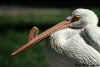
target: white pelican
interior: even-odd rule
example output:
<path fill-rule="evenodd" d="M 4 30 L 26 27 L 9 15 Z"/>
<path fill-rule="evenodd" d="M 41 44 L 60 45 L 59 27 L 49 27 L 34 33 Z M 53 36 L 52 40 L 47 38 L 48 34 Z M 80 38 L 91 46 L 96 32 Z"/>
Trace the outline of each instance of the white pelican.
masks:
<path fill-rule="evenodd" d="M 39 35 L 33 34 L 35 35 L 32 39 L 32 33 L 30 33 L 31 37 L 30 37 L 32 40 L 24 46 L 19 49 L 13 53 L 12 54 L 13 56 L 16 55 L 21 52 L 25 50 L 34 44 L 38 43 L 41 40 L 48 37 L 49 36 L 50 36 L 49 41 L 50 39 L 50 44 L 47 40 L 46 54 L 48 58 L 48 61 L 51 66 L 52 67 L 100 67 L 100 35 L 99 37 L 100 33 L 100 28 L 97 26 L 98 22 L 98 18 L 94 12 L 88 9 L 78 8 L 80 9 L 77 9 L 72 12 L 72 16 L 67 17 L 67 19 L 53 27 L 48 30 L 47 30 L 38 36 Z M 34 28 L 34 31 L 38 30 L 36 29 L 38 28 Z"/>

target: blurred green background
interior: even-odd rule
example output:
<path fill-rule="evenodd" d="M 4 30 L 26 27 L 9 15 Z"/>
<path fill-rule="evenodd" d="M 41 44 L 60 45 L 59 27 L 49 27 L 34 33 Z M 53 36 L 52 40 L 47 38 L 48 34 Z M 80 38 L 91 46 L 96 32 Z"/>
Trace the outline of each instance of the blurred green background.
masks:
<path fill-rule="evenodd" d="M 23 45 L 28 42 L 28 35 L 30 30 L 33 26 L 37 26 L 40 30 L 40 33 L 47 29 L 48 28 L 54 25 L 63 20 L 68 16 L 72 14 L 70 13 L 75 9 L 77 8 L 27 8 L 23 7 L 25 8 L 21 8 L 15 7 L 17 8 L 12 7 L 8 8 L 8 7 L 6 8 L 0 8 L 0 67 L 49 67 L 49 65 L 46 60 L 46 58 L 44 52 L 45 40 L 40 42 L 39 45 L 23 53 L 19 54 L 19 55 L 14 57 L 10 56 L 11 53 Z M 89 8 L 92 10 L 97 14 L 100 19 L 100 9 L 98 8 Z"/>

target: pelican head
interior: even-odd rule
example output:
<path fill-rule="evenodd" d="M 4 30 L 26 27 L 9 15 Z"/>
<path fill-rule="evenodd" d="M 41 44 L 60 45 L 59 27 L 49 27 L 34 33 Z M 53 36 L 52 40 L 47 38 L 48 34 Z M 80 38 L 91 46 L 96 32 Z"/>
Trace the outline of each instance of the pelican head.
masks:
<path fill-rule="evenodd" d="M 90 25 L 95 26 L 97 26 L 98 22 L 98 18 L 95 13 L 91 10 L 87 9 L 79 8 L 77 9 L 72 12 L 72 16 L 67 17 L 67 20 L 72 21 L 71 27 L 74 28 L 83 28 L 89 25 L 92 26 Z"/>

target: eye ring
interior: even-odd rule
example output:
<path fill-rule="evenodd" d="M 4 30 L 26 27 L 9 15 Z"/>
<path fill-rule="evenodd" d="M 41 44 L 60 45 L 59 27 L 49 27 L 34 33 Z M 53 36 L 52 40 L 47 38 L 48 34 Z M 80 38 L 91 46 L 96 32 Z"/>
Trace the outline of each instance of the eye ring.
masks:
<path fill-rule="evenodd" d="M 79 20 L 80 18 L 80 16 L 78 15 L 76 16 L 74 16 L 71 20 L 71 22 L 74 22 Z"/>
<path fill-rule="evenodd" d="M 75 16 L 75 17 L 79 19 L 81 17 L 79 15 Z"/>

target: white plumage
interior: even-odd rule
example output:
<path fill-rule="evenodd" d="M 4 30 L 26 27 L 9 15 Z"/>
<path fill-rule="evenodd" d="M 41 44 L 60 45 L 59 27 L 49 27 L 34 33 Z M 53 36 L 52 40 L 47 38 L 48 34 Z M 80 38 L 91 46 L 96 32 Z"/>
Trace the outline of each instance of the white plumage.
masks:
<path fill-rule="evenodd" d="M 48 44 L 48 47 L 46 49 L 46 54 L 48 58 L 48 61 L 51 66 L 52 67 L 100 67 L 100 35 L 99 37 L 100 33 L 100 29 L 97 25 L 98 23 L 98 19 L 94 12 L 88 9 L 84 9 L 80 8 L 78 9 L 77 9 L 72 12 L 72 16 L 68 17 L 67 19 L 71 20 L 72 18 L 76 16 L 80 16 L 80 19 L 72 23 L 71 24 L 71 28 L 64 29 L 56 32 L 51 35 L 50 38 L 50 44 L 46 43 Z"/>

